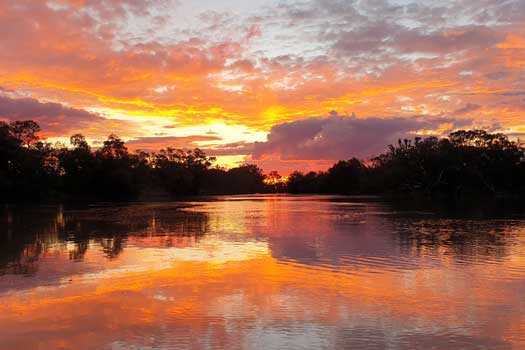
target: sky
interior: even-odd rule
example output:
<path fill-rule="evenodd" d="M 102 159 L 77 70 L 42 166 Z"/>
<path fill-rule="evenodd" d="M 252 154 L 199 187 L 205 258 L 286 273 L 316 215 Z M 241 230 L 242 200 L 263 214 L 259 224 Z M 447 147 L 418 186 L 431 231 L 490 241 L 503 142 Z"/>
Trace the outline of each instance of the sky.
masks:
<path fill-rule="evenodd" d="M 221 0 L 0 0 L 0 121 L 34 119 L 42 126 L 41 137 L 67 143 L 71 134 L 82 133 L 95 148 L 112 132 L 124 139 L 131 150 L 156 151 L 163 147 L 188 148 L 199 147 L 217 158 L 219 164 L 230 167 L 244 163 L 256 163 L 266 171 L 276 170 L 284 174 L 296 170 L 324 169 L 337 160 L 355 157 L 366 159 L 381 152 L 399 138 L 430 135 L 443 136 L 456 129 L 479 128 L 506 133 L 517 138 L 525 136 L 525 0 L 505 0 L 410 1 L 402 0 Z"/>

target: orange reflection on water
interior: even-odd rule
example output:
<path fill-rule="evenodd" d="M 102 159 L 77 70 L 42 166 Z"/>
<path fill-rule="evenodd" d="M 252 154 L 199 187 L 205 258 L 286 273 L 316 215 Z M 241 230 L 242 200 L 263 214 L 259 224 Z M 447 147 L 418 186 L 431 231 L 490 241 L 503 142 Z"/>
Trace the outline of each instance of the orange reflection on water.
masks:
<path fill-rule="evenodd" d="M 128 236 L 121 254 L 108 258 L 99 240 L 91 240 L 80 264 L 64 270 L 69 261 L 67 244 L 53 250 L 40 263 L 40 269 L 34 277 L 0 276 L 3 291 L 0 296 L 0 349 L 238 349 L 267 348 L 384 348 L 387 344 L 393 348 L 517 348 L 525 346 L 522 291 L 525 286 L 524 231 L 505 228 L 506 235 L 516 235 L 512 245 L 505 247 L 501 256 L 480 255 L 481 247 L 467 245 L 453 246 L 449 243 L 401 249 L 402 245 L 390 233 L 397 229 L 395 219 L 384 215 L 386 208 L 317 200 L 293 202 L 274 198 L 262 201 L 249 200 L 213 202 L 194 207 L 193 212 L 207 212 L 209 234 L 198 239 L 194 236 L 148 236 L 152 234 Z M 411 226 L 422 225 L 418 232 L 435 231 L 437 225 L 443 233 L 455 223 L 411 219 Z M 487 251 L 495 247 L 483 244 Z M 382 230 L 386 235 L 373 236 Z M 484 236 L 477 232 L 476 241 Z M 24 278 L 34 284 L 23 284 Z"/>
<path fill-rule="evenodd" d="M 350 274 L 321 268 L 312 270 L 295 263 L 282 264 L 268 254 L 260 254 L 257 247 L 257 256 L 252 259 L 216 262 L 184 260 L 175 261 L 171 267 L 163 269 L 153 268 L 138 272 L 117 269 L 118 273 L 104 273 L 86 278 L 73 276 L 73 282 L 60 288 L 40 287 L 23 292 L 4 295 L 0 298 L 0 326 L 5 349 L 54 348 L 99 349 L 116 342 L 127 344 L 142 343 L 150 338 L 172 336 L 171 342 L 188 341 L 196 347 L 204 339 L 220 348 L 240 348 L 241 341 L 253 327 L 284 327 L 296 323 L 314 324 L 322 328 L 361 321 L 353 319 L 354 315 L 392 318 L 384 327 L 393 327 L 407 319 L 415 319 L 420 324 L 429 324 L 444 328 L 461 328 L 466 318 L 490 319 L 489 306 L 500 296 L 500 291 L 483 284 L 464 289 L 463 285 L 442 285 L 451 280 L 442 269 L 419 271 L 396 272 L 359 270 Z M 502 325 L 499 319 L 490 322 L 474 336 L 483 338 L 488 331 L 505 333 L 506 328 L 522 330 L 524 320 L 519 317 Z M 124 260 L 140 263 L 145 260 L 143 252 L 134 249 Z M 465 304 L 487 305 L 486 314 L 470 313 Z M 480 274 L 484 267 L 459 274 Z M 458 310 L 444 318 L 452 305 Z M 234 337 L 229 331 L 233 326 L 238 334 Z M 29 329 L 33 337 L 24 337 Z"/>

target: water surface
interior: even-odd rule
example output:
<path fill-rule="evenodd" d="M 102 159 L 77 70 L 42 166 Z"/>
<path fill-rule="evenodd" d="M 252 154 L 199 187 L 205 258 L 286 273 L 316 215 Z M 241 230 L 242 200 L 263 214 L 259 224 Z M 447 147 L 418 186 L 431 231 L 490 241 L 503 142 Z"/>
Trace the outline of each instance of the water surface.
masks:
<path fill-rule="evenodd" d="M 31 349 L 444 349 L 525 349 L 525 221 L 520 213 L 497 215 L 489 211 L 470 215 L 400 207 L 372 198 L 305 196 L 236 196 L 212 198 L 208 201 L 171 203 L 143 203 L 75 208 L 55 206 L 33 208 L 3 207 L 0 229 L 0 350 Z"/>

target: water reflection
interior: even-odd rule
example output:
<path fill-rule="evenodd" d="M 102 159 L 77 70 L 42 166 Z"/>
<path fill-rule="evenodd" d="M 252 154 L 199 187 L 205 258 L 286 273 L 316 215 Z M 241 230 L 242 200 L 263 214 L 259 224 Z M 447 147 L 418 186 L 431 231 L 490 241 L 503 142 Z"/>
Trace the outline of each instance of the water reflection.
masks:
<path fill-rule="evenodd" d="M 66 252 L 72 261 L 82 261 L 89 248 L 101 249 L 104 255 L 109 259 L 117 258 L 131 237 L 134 244 L 148 244 L 158 247 L 170 247 L 198 240 L 207 231 L 207 214 L 186 212 L 176 205 L 158 205 L 150 204 L 115 207 L 102 207 L 80 210 L 65 210 L 62 206 L 43 208 L 13 208 L 5 207 L 2 214 L 5 224 L 0 227 L 0 274 L 34 274 L 38 269 L 38 261 L 41 256 L 46 256 L 53 252 Z M 191 237 L 190 241 L 183 237 Z"/>
<path fill-rule="evenodd" d="M 260 196 L 218 197 L 208 202 L 140 204 L 126 206 L 77 209 L 58 207 L 19 210 L 11 208 L 4 211 L 0 247 L 0 349 L 321 349 L 406 349 L 505 349 L 525 347 L 525 309 L 522 293 L 525 288 L 525 223 L 519 216 L 492 218 L 450 215 L 419 207 L 417 211 L 369 198 Z"/>

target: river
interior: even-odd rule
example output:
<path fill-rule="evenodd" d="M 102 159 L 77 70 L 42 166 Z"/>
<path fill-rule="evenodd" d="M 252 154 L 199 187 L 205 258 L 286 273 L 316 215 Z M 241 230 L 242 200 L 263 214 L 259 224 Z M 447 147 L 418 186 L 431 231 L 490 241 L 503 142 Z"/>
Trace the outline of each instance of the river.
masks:
<path fill-rule="evenodd" d="M 0 350 L 55 349 L 95 350 L 198 349 L 525 349 L 525 216 L 519 212 L 500 216 L 484 210 L 465 213 L 394 205 L 377 198 L 313 196 L 255 195 L 222 197 L 180 202 L 112 204 L 70 207 L 57 205 L 33 207 L 5 206 L 0 213 Z"/>

